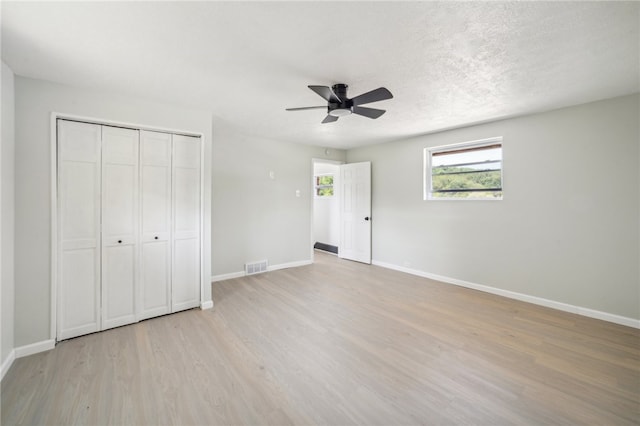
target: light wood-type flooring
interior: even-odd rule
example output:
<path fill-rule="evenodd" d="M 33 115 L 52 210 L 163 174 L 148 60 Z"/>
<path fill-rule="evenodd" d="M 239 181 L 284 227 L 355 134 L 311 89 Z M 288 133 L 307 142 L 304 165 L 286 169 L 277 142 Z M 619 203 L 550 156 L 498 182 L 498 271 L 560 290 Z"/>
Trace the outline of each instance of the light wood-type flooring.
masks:
<path fill-rule="evenodd" d="M 132 424 L 298 425 L 503 424 L 621 425 L 640 423 L 640 334 L 638 330 L 453 286 L 373 266 L 346 261 L 319 252 L 313 265 L 213 283 L 214 310 L 192 310 L 58 343 L 54 350 L 18 359 L 2 381 L 2 424 L 56 424 L 109 425 Z"/>

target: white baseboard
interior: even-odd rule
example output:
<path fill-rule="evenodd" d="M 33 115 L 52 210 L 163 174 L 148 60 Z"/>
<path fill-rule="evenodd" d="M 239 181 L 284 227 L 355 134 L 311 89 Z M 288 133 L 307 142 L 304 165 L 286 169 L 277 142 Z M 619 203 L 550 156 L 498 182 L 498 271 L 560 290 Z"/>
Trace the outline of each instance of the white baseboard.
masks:
<path fill-rule="evenodd" d="M 4 361 L 2 362 L 0 374 L 0 381 L 2 380 L 12 365 L 15 360 L 16 356 L 15 355 L 15 350 L 12 350 Z"/>
<path fill-rule="evenodd" d="M 289 268 L 304 266 L 309 265 L 313 263 L 311 260 L 301 260 L 303 261 L 298 261 L 285 263 L 276 265 L 268 266 L 267 270 L 272 271 Z"/>
<path fill-rule="evenodd" d="M 0 382 L 4 377 L 5 375 L 15 360 L 15 359 L 50 350 L 55 347 L 55 340 L 47 340 L 15 348 L 11 351 L 8 357 L 2 363 L 0 374 Z"/>
<path fill-rule="evenodd" d="M 25 357 L 34 354 L 50 350 L 55 347 L 55 340 L 51 339 L 23 346 L 17 347 L 15 349 L 15 357 L 18 358 Z"/>
<path fill-rule="evenodd" d="M 225 274 L 215 275 L 211 277 L 211 282 L 215 282 L 220 281 L 237 278 L 244 276 L 245 276 L 245 272 L 244 271 L 240 271 L 238 272 L 229 273 Z"/>
<path fill-rule="evenodd" d="M 442 282 L 489 293 L 542 306 L 610 322 L 639 329 L 640 329 L 640 320 L 578 306 L 511 291 L 439 275 L 400 266 L 384 262 L 373 260 L 372 264 L 378 266 Z"/>
<path fill-rule="evenodd" d="M 301 261 L 297 261 L 291 262 L 275 265 L 268 266 L 267 272 L 279 270 L 288 268 L 304 266 L 314 263 L 310 260 L 303 260 Z M 215 275 L 211 277 L 211 282 L 215 282 L 224 280 L 237 278 L 242 277 L 246 275 L 244 271 L 239 271 L 225 274 Z"/>
<path fill-rule="evenodd" d="M 205 301 L 201 303 L 201 307 L 200 305 L 201 310 L 205 310 L 212 309 L 214 305 L 212 300 L 208 300 L 210 301 Z"/>

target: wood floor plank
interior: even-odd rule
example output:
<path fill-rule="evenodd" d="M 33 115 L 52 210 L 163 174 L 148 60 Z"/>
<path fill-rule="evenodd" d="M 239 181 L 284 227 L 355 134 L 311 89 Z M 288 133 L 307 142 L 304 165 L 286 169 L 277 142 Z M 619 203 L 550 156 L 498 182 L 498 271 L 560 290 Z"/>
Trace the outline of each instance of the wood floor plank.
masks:
<path fill-rule="evenodd" d="M 243 425 L 536 424 L 640 425 L 640 334 L 639 330 L 437 282 L 378 267 L 351 262 L 318 251 L 315 264 L 213 283 L 214 310 L 192 310 L 61 342 L 53 350 L 16 360 L 2 382 L 2 425 Z"/>

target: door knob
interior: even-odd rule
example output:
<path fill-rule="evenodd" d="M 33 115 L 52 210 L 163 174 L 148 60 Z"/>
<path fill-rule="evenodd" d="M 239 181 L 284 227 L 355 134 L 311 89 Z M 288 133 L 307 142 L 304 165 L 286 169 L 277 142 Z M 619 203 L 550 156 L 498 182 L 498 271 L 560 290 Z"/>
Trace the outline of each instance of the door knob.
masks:
<path fill-rule="evenodd" d="M 370 216 L 369 218 L 368 216 L 364 218 L 365 221 L 369 221 L 370 220 Z"/>
<path fill-rule="evenodd" d="M 154 239 L 157 240 L 158 240 L 158 236 L 155 236 Z"/>
<path fill-rule="evenodd" d="M 122 240 L 118 240 L 118 243 L 122 243 Z"/>

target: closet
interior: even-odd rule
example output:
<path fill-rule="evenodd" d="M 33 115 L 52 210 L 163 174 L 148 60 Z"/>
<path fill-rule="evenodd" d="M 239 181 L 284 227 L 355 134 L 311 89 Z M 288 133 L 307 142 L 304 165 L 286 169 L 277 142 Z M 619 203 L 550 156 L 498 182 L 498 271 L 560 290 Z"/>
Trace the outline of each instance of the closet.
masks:
<path fill-rule="evenodd" d="M 201 259 L 200 235 L 201 221 L 201 141 L 198 137 L 57 119 L 57 206 L 57 230 L 58 234 L 57 263 L 58 302 L 57 307 L 57 341 L 136 322 L 140 320 L 196 307 L 200 305 Z"/>

